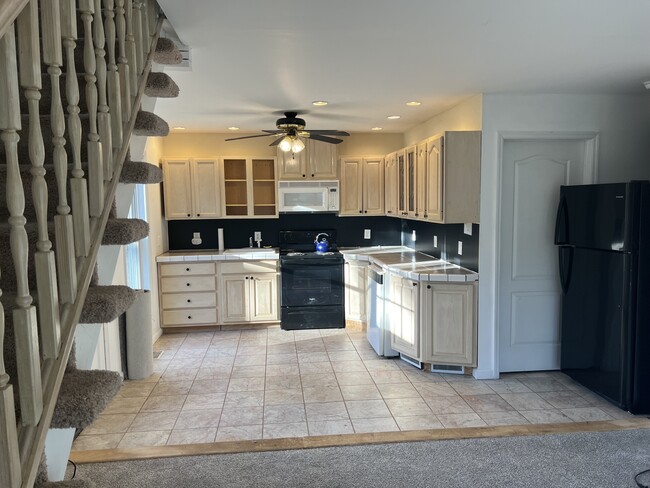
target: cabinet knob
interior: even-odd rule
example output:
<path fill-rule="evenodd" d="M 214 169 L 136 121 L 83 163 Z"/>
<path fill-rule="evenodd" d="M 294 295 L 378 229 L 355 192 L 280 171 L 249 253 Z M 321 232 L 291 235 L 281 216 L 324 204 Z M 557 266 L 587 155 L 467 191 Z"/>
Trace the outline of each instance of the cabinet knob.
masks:
<path fill-rule="evenodd" d="M 424 218 L 428 218 L 428 215 L 426 214 L 423 215 Z"/>
<path fill-rule="evenodd" d="M 250 277 L 245 277 L 246 280 L 250 279 L 248 278 Z"/>
<path fill-rule="evenodd" d="M 364 212 L 362 210 L 361 209 L 359 212 L 360 214 Z"/>
<path fill-rule="evenodd" d="M 200 217 L 201 214 L 199 214 L 201 213 L 197 214 L 197 217 Z"/>
<path fill-rule="evenodd" d="M 188 271 L 189 273 L 190 269 L 189 267 L 185 269 L 187 270 L 185 271 Z"/>
<path fill-rule="evenodd" d="M 427 285 L 427 289 L 431 289 L 431 285 Z"/>
<path fill-rule="evenodd" d="M 312 174 L 311 173 L 311 177 L 314 177 L 316 175 Z"/>
<path fill-rule="evenodd" d="M 186 283 L 186 287 L 187 285 L 189 288 L 190 284 L 191 283 Z"/>
<path fill-rule="evenodd" d="M 420 215 L 417 213 L 413 214 L 417 217 Z"/>
<path fill-rule="evenodd" d="M 188 319 L 192 319 L 192 316 L 188 316 Z"/>
<path fill-rule="evenodd" d="M 365 210 L 364 213 L 367 213 L 367 210 Z"/>
<path fill-rule="evenodd" d="M 306 174 L 301 175 L 304 177 L 302 178 L 306 177 Z"/>
<path fill-rule="evenodd" d="M 389 211 L 386 212 L 389 214 L 391 214 L 393 212 L 389 210 Z"/>
<path fill-rule="evenodd" d="M 415 283 L 412 283 L 412 286 L 417 286 L 417 283 L 413 282 Z"/>
<path fill-rule="evenodd" d="M 189 217 L 192 215 L 188 213 L 187 216 Z"/>
<path fill-rule="evenodd" d="M 187 299 L 187 303 L 191 303 L 191 299 Z"/>

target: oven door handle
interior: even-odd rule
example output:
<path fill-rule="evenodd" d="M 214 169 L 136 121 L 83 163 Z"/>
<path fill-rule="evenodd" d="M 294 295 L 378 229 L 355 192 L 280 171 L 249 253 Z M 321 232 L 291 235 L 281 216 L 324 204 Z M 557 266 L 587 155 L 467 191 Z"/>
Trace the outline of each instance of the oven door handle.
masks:
<path fill-rule="evenodd" d="M 304 262 L 300 261 L 302 262 L 280 263 L 280 271 L 290 268 L 304 268 L 305 266 L 316 267 L 333 266 L 331 265 L 338 266 L 342 266 L 344 262 L 333 262 L 329 263 L 319 262 Z"/>

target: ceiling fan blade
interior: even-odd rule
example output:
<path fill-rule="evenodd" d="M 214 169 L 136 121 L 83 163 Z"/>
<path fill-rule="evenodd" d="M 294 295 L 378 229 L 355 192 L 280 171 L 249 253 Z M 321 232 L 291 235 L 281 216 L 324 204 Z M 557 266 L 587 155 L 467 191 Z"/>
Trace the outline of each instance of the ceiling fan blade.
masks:
<path fill-rule="evenodd" d="M 308 132 L 311 134 L 322 135 L 343 136 L 351 136 L 348 132 L 336 130 L 313 130 L 309 129 L 311 130 L 307 130 L 304 132 Z"/>
<path fill-rule="evenodd" d="M 339 144 L 343 142 L 343 140 L 330 137 L 322 135 L 312 134 L 311 133 L 308 137 L 311 139 L 315 140 L 332 144 Z"/>
<path fill-rule="evenodd" d="M 286 132 L 283 130 L 263 130 L 261 131 L 266 133 L 273 134 L 278 134 Z"/>
<path fill-rule="evenodd" d="M 283 137 L 278 137 L 277 139 L 270 144 L 268 145 L 271 146 L 276 146 L 285 138 Z"/>
<path fill-rule="evenodd" d="M 260 135 L 241 136 L 243 137 L 229 138 L 224 140 L 227 141 L 231 141 L 245 139 L 255 138 L 264 137 L 268 137 L 276 134 L 258 134 Z"/>

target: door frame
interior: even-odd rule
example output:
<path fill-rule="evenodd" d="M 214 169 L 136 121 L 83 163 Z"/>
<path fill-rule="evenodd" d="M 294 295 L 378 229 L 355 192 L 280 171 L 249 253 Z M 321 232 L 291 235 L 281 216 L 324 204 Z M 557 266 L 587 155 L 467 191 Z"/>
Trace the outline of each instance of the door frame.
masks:
<path fill-rule="evenodd" d="M 577 132 L 571 131 L 565 132 L 543 131 L 498 131 L 497 156 L 498 166 L 497 170 L 498 176 L 496 184 L 496 193 L 498 200 L 496 207 L 496 221 L 498 225 L 496 234 L 494 287 L 495 295 L 493 336 L 495 373 L 500 376 L 500 329 L 499 325 L 500 315 L 501 288 L 500 286 L 502 274 L 501 267 L 501 249 L 502 225 L 501 221 L 502 211 L 502 183 L 504 162 L 503 155 L 505 143 L 511 141 L 524 141 L 528 140 L 536 142 L 565 140 L 574 141 L 583 141 L 585 145 L 583 180 L 588 183 L 595 183 L 597 179 L 599 147 L 599 132 Z"/>

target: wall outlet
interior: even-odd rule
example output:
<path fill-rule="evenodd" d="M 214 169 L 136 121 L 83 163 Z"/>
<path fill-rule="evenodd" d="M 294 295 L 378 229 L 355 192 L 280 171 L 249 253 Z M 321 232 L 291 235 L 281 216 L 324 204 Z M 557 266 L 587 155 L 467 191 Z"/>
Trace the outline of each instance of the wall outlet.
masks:
<path fill-rule="evenodd" d="M 364 239 L 371 239 L 371 229 L 364 229 Z"/>
<path fill-rule="evenodd" d="M 417 241 L 416 240 L 416 231 L 414 230 L 412 231 L 412 235 L 411 237 L 413 242 Z"/>
<path fill-rule="evenodd" d="M 462 241 L 458 241 L 458 255 L 462 255 L 463 253 L 463 245 Z"/>
<path fill-rule="evenodd" d="M 200 232 L 194 232 L 193 235 L 191 242 L 194 245 L 198 245 L 202 244 L 202 240 L 201 237 Z"/>
<path fill-rule="evenodd" d="M 438 239 L 437 235 L 434 235 L 433 238 L 433 245 L 436 249 L 438 246 Z"/>
<path fill-rule="evenodd" d="M 261 232 L 259 231 L 255 231 L 254 234 L 254 241 L 258 242 L 262 240 L 261 236 Z"/>
<path fill-rule="evenodd" d="M 465 223 L 464 226 L 464 234 L 472 236 L 472 223 Z"/>

